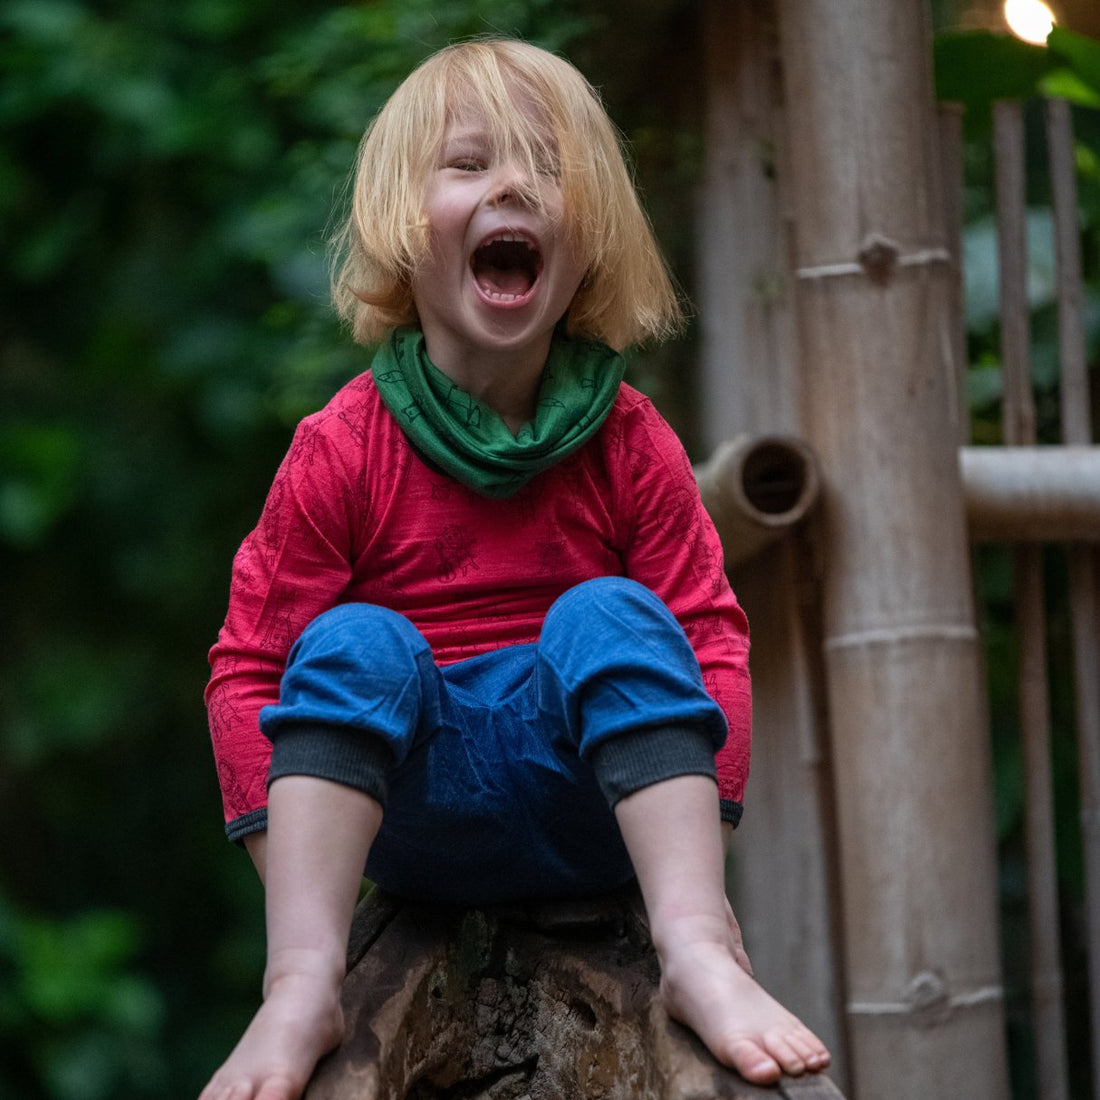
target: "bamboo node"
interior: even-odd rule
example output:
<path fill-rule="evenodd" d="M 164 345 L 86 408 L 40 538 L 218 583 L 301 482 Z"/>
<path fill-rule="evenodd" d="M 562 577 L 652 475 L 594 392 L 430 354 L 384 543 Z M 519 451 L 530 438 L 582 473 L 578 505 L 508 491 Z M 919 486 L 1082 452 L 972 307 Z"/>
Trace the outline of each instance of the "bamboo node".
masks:
<path fill-rule="evenodd" d="M 932 971 L 923 971 L 915 976 L 910 982 L 905 993 L 905 1001 L 914 1014 L 927 1018 L 933 1015 L 939 1017 L 945 1014 L 949 1007 L 946 987 L 941 977 Z"/>
<path fill-rule="evenodd" d="M 880 234 L 870 234 L 858 254 L 858 262 L 844 261 L 798 267 L 795 273 L 799 280 L 815 280 L 834 277 L 865 276 L 877 285 L 887 285 L 897 268 L 925 267 L 936 264 L 954 264 L 951 251 L 942 247 L 920 249 L 910 252 L 902 252 L 897 243 Z"/>
<path fill-rule="evenodd" d="M 979 638 L 977 629 L 969 624 L 917 624 L 908 626 L 873 628 L 848 632 L 824 639 L 824 649 L 830 651 L 869 646 L 886 646 L 906 644 L 976 642 Z"/>
<path fill-rule="evenodd" d="M 886 285 L 892 278 L 901 254 L 900 246 L 894 241 L 880 234 L 871 234 L 866 239 L 859 253 L 860 265 L 870 281 L 877 285 Z"/>
<path fill-rule="evenodd" d="M 998 985 L 988 985 L 950 995 L 941 976 L 931 971 L 922 971 L 910 980 L 902 1001 L 850 1002 L 847 1007 L 848 1015 L 868 1017 L 911 1017 L 916 1023 L 932 1026 L 945 1022 L 954 1012 L 981 1008 L 1003 1001 L 1003 988 Z"/>

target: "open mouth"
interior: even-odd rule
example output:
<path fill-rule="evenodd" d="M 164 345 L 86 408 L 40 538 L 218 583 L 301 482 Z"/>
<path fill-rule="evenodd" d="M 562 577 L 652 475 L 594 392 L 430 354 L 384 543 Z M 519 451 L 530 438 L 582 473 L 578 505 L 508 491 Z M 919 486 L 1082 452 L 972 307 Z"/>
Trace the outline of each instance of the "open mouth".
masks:
<path fill-rule="evenodd" d="M 542 267 L 541 253 L 527 238 L 514 234 L 500 234 L 476 249 L 471 260 L 471 266 L 476 283 L 486 297 L 504 303 L 519 301 L 528 295 L 537 280 Z"/>

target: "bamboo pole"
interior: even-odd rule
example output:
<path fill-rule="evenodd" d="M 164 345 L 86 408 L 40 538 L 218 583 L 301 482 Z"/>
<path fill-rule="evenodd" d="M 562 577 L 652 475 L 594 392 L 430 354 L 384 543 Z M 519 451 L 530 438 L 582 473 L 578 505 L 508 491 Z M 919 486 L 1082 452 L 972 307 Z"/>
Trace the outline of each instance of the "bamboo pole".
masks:
<path fill-rule="evenodd" d="M 962 447 L 959 453 L 969 531 L 972 542 L 1100 542 L 1100 447 L 1073 446 L 1011 447 Z"/>
<path fill-rule="evenodd" d="M 819 499 L 820 479 L 815 458 L 805 442 L 791 437 L 741 435 L 720 445 L 706 462 L 695 469 L 696 477 L 703 502 L 721 538 L 726 568 L 730 569 L 759 553 L 804 520 Z"/>
<path fill-rule="evenodd" d="M 948 369 L 950 269 L 932 183 L 937 159 L 925 5 L 919 0 L 782 0 L 780 25 L 794 203 L 796 302 L 802 350 L 805 433 L 826 474 L 821 531 L 824 561 L 823 626 L 840 847 L 848 1021 L 852 1044 L 852 1092 L 864 1099 L 967 1095 L 999 1100 L 1007 1095 L 990 767 L 980 648 L 975 622 Z"/>
<path fill-rule="evenodd" d="M 707 0 L 702 9 L 706 90 L 704 171 L 697 217 L 701 389 L 705 398 L 699 413 L 704 444 L 711 450 L 733 434 L 791 431 L 796 427 L 797 363 L 786 273 L 785 229 L 777 182 L 782 174 L 782 144 L 777 117 L 775 0 Z"/>
<path fill-rule="evenodd" d="M 970 420 L 966 386 L 968 359 L 965 319 L 964 280 L 962 266 L 964 217 L 962 200 L 964 185 L 963 154 L 963 106 L 955 103 L 940 103 L 937 109 L 940 157 L 939 186 L 940 191 L 938 199 L 943 215 L 945 245 L 951 258 L 949 283 L 951 299 L 949 313 L 951 320 L 946 354 L 953 383 L 950 415 L 957 424 L 959 444 L 965 446 L 970 440 Z"/>
<path fill-rule="evenodd" d="M 1081 821 L 1084 851 L 1086 916 L 1089 976 L 1091 1048 L 1094 1096 L 1100 1096 L 1100 688 L 1095 671 L 1100 668 L 1100 604 L 1095 581 L 1100 572 L 1100 555 L 1094 547 L 1074 546 L 1069 548 L 1070 611 L 1073 637 Z M 1053 199 L 1059 314 L 1061 415 L 1063 440 L 1066 444 L 1082 446 L 1091 443 L 1090 404 L 1082 315 L 1082 284 L 1072 126 L 1069 105 L 1060 99 L 1048 103 L 1047 128 Z"/>
<path fill-rule="evenodd" d="M 1043 1100 L 1064 1100 L 1068 1092 L 1054 827 L 1046 637 L 1041 547 L 1028 545 L 1014 549 L 1014 579 L 1019 659 L 1019 706 L 1025 768 L 1026 795 L 1025 818 L 1030 937 L 1032 1018 L 1036 1044 L 1038 1096 Z M 1030 380 L 1030 333 L 1027 282 L 1023 111 L 1018 102 L 999 102 L 993 107 L 1003 372 L 1003 434 L 1007 445 L 1030 446 L 1036 443 L 1035 409 Z"/>
<path fill-rule="evenodd" d="M 836 859 L 825 716 L 821 701 L 821 650 L 814 626 L 818 596 L 799 533 L 735 568 L 732 581 L 752 626 L 754 756 L 743 821 L 734 834 L 727 882 L 753 964 L 768 989 L 818 1033 L 834 1055 L 830 1075 L 845 1089 L 847 1078 L 836 908 Z M 704 169 L 696 221 L 703 441 L 708 452 L 736 433 L 798 434 L 799 373 L 788 262 L 785 155 L 775 0 L 707 0 L 702 6 L 702 57 L 706 77 Z M 730 547 L 726 563 L 741 555 Z"/>

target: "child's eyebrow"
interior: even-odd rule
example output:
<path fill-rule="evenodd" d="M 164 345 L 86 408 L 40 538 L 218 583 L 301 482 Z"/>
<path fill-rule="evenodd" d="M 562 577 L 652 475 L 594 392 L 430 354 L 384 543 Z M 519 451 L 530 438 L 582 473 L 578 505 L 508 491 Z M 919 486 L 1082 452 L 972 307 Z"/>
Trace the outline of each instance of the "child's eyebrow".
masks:
<path fill-rule="evenodd" d="M 460 127 L 453 127 L 445 134 L 442 147 L 447 148 L 454 146 L 469 146 L 473 145 L 486 146 L 491 142 L 486 127 L 474 125 Z"/>
<path fill-rule="evenodd" d="M 440 162 L 444 162 L 457 156 L 484 156 L 488 151 L 491 143 L 487 134 L 479 129 L 470 128 L 464 130 L 453 132 L 447 135 L 440 146 L 439 155 Z"/>

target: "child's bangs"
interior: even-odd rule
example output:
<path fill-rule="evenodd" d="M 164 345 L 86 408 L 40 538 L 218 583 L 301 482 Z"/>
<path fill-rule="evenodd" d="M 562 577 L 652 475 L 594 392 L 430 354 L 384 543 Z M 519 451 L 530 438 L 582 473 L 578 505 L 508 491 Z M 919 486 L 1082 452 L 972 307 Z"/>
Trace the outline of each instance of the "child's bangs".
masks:
<path fill-rule="evenodd" d="M 559 151 L 559 137 L 550 115 L 525 81 L 492 67 L 488 72 L 492 79 L 480 83 L 473 74 L 460 73 L 449 90 L 449 122 L 475 117 L 484 124 L 493 153 L 497 158 L 513 160 L 534 172 L 558 173 Z"/>

